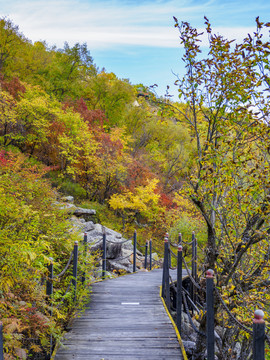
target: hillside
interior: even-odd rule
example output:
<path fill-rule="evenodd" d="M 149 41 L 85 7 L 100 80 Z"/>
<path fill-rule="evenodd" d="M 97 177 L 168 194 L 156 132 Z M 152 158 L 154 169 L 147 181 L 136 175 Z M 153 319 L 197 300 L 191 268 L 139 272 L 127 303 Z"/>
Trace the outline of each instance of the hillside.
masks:
<path fill-rule="evenodd" d="M 73 195 L 79 207 L 96 209 L 98 222 L 121 233 L 128 239 L 135 229 L 143 242 L 152 238 L 155 248 L 161 248 L 164 235 L 168 230 L 172 242 L 177 241 L 179 231 L 183 236 L 184 252 L 189 260 L 191 253 L 190 244 L 191 232 L 195 231 L 199 246 L 199 270 L 203 285 L 206 268 L 215 270 L 217 287 L 222 293 L 222 298 L 231 313 L 231 318 L 219 298 L 216 302 L 215 322 L 225 329 L 219 354 L 225 360 L 237 355 L 241 359 L 250 358 L 252 349 L 251 337 L 240 327 L 230 325 L 232 316 L 241 324 L 248 324 L 255 309 L 263 309 L 269 322 L 269 243 L 270 225 L 269 134 L 270 46 L 266 34 L 270 25 L 256 18 L 256 31 L 237 44 L 213 32 L 209 20 L 204 17 L 208 41 L 207 46 L 200 41 L 201 34 L 187 22 L 180 23 L 175 19 L 184 53 L 182 58 L 186 71 L 184 79 L 177 79 L 179 102 L 171 103 L 168 97 L 160 98 L 142 84 L 131 84 L 128 79 L 121 79 L 96 65 L 86 44 L 65 45 L 63 49 L 51 48 L 44 42 L 33 43 L 21 34 L 18 27 L 7 19 L 0 19 L 0 192 L 0 236 L 2 255 L 0 262 L 0 308 L 9 359 L 37 357 L 48 349 L 50 333 L 56 340 L 74 308 L 72 304 L 72 294 L 67 293 L 66 306 L 51 315 L 44 294 L 44 282 L 50 257 L 54 258 L 56 269 L 60 270 L 65 264 L 77 235 L 69 233 L 68 215 L 55 206 L 58 194 Z M 203 360 L 205 348 L 203 339 L 198 335 L 194 359 Z M 63 283 L 55 282 L 57 304 L 71 278 L 70 273 Z M 202 311 L 196 315 L 201 331 L 205 329 L 206 313 Z M 78 305 L 82 305 L 85 292 L 78 288 Z M 91 270 L 95 259 L 88 255 L 85 260 Z"/>
<path fill-rule="evenodd" d="M 141 84 L 133 85 L 126 79 L 120 79 L 114 74 L 99 69 L 92 58 L 86 44 L 75 44 L 72 48 L 66 43 L 63 49 L 49 48 L 45 42 L 31 42 L 20 33 L 18 26 L 8 19 L 0 19 L 0 185 L 1 196 L 0 205 L 0 234 L 2 254 L 0 265 L 1 317 L 4 325 L 5 347 L 10 359 L 38 356 L 46 350 L 51 332 L 55 340 L 61 333 L 61 329 L 73 310 L 72 302 L 68 302 L 66 307 L 49 316 L 43 287 L 37 279 L 46 277 L 51 256 L 57 269 L 63 268 L 77 234 L 70 234 L 67 214 L 53 205 L 60 193 L 74 196 L 81 206 L 97 209 L 98 221 L 128 236 L 136 229 L 140 239 L 153 239 L 157 247 L 161 246 L 164 233 L 170 229 L 176 238 L 179 231 L 190 233 L 192 229 L 201 227 L 200 216 L 192 209 L 187 200 L 175 194 L 180 188 L 184 177 L 192 167 L 192 156 L 194 145 L 187 126 L 175 120 L 175 114 L 152 92 Z M 69 278 L 63 282 L 54 285 L 60 296 Z M 180 208 L 186 215 L 179 221 Z M 80 299 L 85 292 L 79 288 Z"/>

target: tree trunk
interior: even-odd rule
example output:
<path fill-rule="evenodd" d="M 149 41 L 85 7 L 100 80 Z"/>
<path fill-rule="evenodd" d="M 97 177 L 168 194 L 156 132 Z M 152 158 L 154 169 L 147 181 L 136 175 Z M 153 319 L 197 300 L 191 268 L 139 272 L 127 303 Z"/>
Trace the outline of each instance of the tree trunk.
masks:
<path fill-rule="evenodd" d="M 217 258 L 216 241 L 216 237 L 214 229 L 208 224 L 208 242 L 206 258 L 206 265 L 205 263 L 206 269 L 204 270 L 211 269 L 215 270 L 215 263 Z"/>

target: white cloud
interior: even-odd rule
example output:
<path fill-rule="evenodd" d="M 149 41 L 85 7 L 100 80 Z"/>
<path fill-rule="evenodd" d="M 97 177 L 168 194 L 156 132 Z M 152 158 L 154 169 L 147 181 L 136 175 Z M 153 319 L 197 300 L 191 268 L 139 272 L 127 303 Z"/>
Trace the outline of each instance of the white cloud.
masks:
<path fill-rule="evenodd" d="M 40 29 L 37 34 L 31 32 L 31 28 L 27 31 L 32 41 L 45 40 L 51 45 L 55 44 L 60 47 L 62 46 L 64 41 L 67 41 L 71 44 L 78 42 L 82 43 L 86 42 L 91 49 L 109 49 L 116 46 L 126 45 L 143 46 L 152 46 L 164 48 L 173 47 L 178 47 L 179 41 L 174 29 L 162 27 L 133 29 L 109 27 L 99 29 L 95 28 L 80 29 L 77 31 L 73 31 L 73 29 L 67 29 L 64 34 L 53 29 Z"/>
<path fill-rule="evenodd" d="M 225 9 L 224 1 L 220 3 L 216 0 L 202 1 L 172 0 L 164 1 L 160 0 L 152 1 L 125 1 L 117 0 L 113 1 L 103 0 L 28 0 L 23 2 L 18 0 L 0 1 L 2 11 L 6 11 L 4 15 L 8 15 L 27 37 L 33 41 L 44 40 L 50 45 L 62 47 L 65 40 L 71 44 L 75 42 L 87 42 L 90 49 L 105 49 L 123 45 L 146 46 L 152 46 L 165 48 L 179 47 L 179 42 L 177 30 L 173 26 L 172 16 L 178 16 L 179 20 L 195 21 L 192 25 L 197 26 L 196 19 L 200 18 L 200 26 L 202 26 L 203 16 L 208 13 L 221 16 L 220 11 Z M 242 39 L 248 32 L 252 32 L 255 28 L 245 27 L 220 27 L 213 30 L 231 38 Z M 234 7 L 235 14 L 239 11 L 239 7 Z M 202 44 L 206 44 L 207 38 L 205 37 Z M 238 5 L 236 0 L 233 4 Z"/>
<path fill-rule="evenodd" d="M 44 40 L 50 45 L 62 47 L 66 40 L 70 45 L 76 42 L 86 42 L 97 65 L 101 67 L 105 66 L 108 71 L 112 71 L 118 76 L 131 79 L 132 83 L 142 83 L 149 85 L 156 83 L 159 85 L 158 91 L 161 96 L 165 92 L 167 84 L 171 85 L 171 90 L 177 99 L 177 87 L 172 86 L 176 78 L 172 73 L 171 69 L 181 77 L 185 72 L 179 47 L 179 35 L 172 18 L 174 15 L 181 21 L 187 21 L 200 32 L 204 30 L 204 14 L 208 17 L 215 32 L 231 39 L 242 41 L 243 37 L 255 30 L 255 17 L 259 15 L 263 21 L 269 21 L 270 7 L 270 2 L 266 0 L 205 0 L 23 0 L 0 0 L 0 16 L 9 16 L 24 35 L 32 41 Z M 207 43 L 207 36 L 203 35 L 201 43 L 204 47 Z"/>

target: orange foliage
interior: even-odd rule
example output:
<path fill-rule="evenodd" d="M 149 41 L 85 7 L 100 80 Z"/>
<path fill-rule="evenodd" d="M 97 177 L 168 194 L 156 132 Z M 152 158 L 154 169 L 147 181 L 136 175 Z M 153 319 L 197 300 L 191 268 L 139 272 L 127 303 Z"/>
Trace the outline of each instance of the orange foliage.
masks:
<path fill-rule="evenodd" d="M 161 194 L 160 192 L 160 201 L 161 205 L 167 208 L 167 209 L 174 208 L 176 207 L 175 203 L 173 201 L 173 197 L 168 194 L 166 194 L 162 192 Z"/>
<path fill-rule="evenodd" d="M 111 157 L 117 156 L 122 154 L 123 146 L 122 141 L 121 143 L 120 139 L 114 140 L 111 139 L 110 134 L 104 133 L 102 133 L 95 137 L 97 137 L 101 144 L 101 149 L 100 147 L 99 154 L 103 155 L 101 156 L 106 156 L 104 155 Z"/>
<path fill-rule="evenodd" d="M 127 178 L 125 184 L 131 191 L 136 187 L 140 185 L 144 185 L 143 186 L 147 185 L 148 181 L 156 177 L 151 171 L 149 167 L 145 164 L 142 158 L 134 159 L 133 157 L 133 161 L 128 165 L 127 172 Z"/>

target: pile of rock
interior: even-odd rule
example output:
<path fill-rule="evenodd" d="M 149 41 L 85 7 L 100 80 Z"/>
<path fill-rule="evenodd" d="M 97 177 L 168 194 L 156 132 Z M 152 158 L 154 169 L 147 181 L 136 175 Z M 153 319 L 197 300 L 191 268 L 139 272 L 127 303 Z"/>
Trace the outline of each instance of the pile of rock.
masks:
<path fill-rule="evenodd" d="M 119 273 L 124 272 L 131 273 L 133 270 L 132 260 L 133 258 L 133 248 L 132 241 L 124 239 L 121 234 L 106 227 L 99 224 L 95 224 L 92 222 L 87 222 L 84 229 L 90 249 L 91 253 L 102 253 L 103 245 L 103 234 L 107 235 L 106 236 L 106 266 L 108 272 L 114 272 Z"/>
<path fill-rule="evenodd" d="M 96 211 L 91 209 L 86 209 L 75 206 L 73 197 L 69 196 L 60 199 L 62 200 L 57 204 L 61 209 L 65 209 L 70 215 L 70 221 L 72 225 L 70 231 L 81 232 L 81 238 L 83 238 L 85 233 L 87 236 L 87 241 L 91 253 L 96 254 L 102 254 L 103 238 L 103 234 L 106 234 L 106 269 L 108 273 L 107 275 L 110 276 L 126 273 L 133 273 L 133 247 L 132 240 L 124 239 L 121 234 L 102 225 L 95 222 L 96 216 Z M 144 257 L 142 253 L 137 250 L 136 261 L 136 265 L 137 269 L 143 269 Z M 96 276 L 101 276 L 101 269 L 102 263 L 100 258 L 100 263 L 97 263 Z M 153 259 L 159 260 L 157 254 L 153 254 Z"/>

